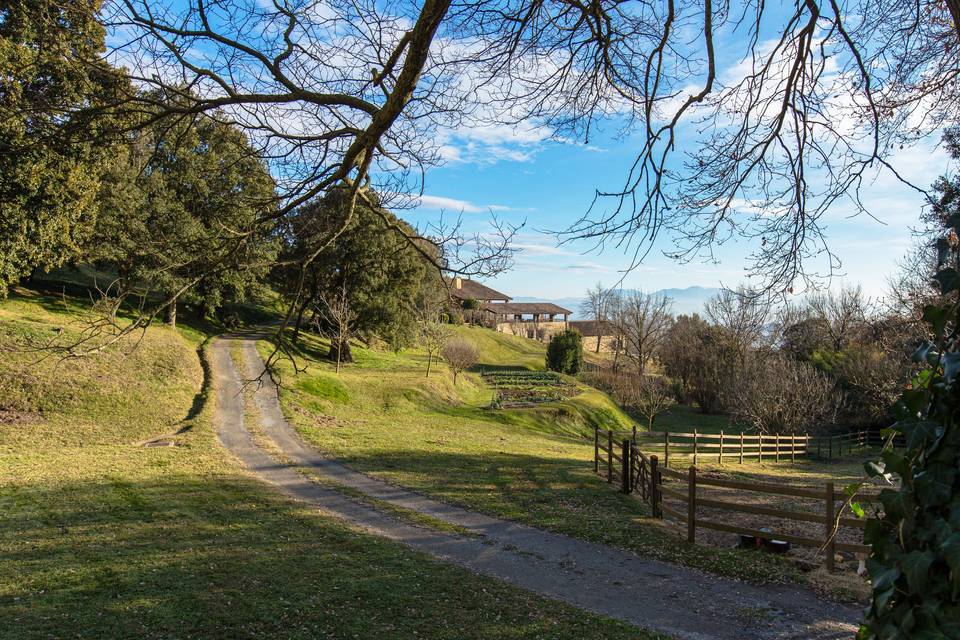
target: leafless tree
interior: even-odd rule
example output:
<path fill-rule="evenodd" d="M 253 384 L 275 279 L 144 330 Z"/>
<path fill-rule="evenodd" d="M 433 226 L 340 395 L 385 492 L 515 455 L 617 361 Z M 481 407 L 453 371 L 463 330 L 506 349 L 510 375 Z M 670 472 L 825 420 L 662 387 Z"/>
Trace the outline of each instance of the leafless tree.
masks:
<path fill-rule="evenodd" d="M 753 243 L 752 269 L 765 277 L 761 286 L 781 290 L 839 266 L 825 239 L 821 216 L 845 197 L 861 210 L 860 187 L 880 168 L 900 177 L 889 161 L 896 150 L 960 119 L 957 0 L 808 0 L 792 3 L 730 0 L 568 3 L 427 0 L 418 5 L 308 0 L 196 0 L 175 9 L 152 0 L 109 0 L 101 15 L 112 32 L 110 58 L 127 66 L 136 83 L 172 91 L 185 99 L 182 116 L 216 109 L 247 126 L 272 162 L 284 161 L 289 205 L 308 200 L 330 186 L 347 181 L 357 193 L 369 178 L 380 179 L 379 192 L 417 194 L 421 169 L 439 160 L 437 128 L 467 123 L 532 124 L 560 136 L 588 139 L 596 122 L 616 113 L 627 132 L 640 132 L 639 153 L 619 188 L 598 190 L 595 205 L 566 235 L 629 248 L 636 264 L 662 229 L 678 234 L 677 258 L 710 256 L 716 243 L 738 235 Z M 677 158 L 680 137 L 693 138 L 685 157 Z M 725 49 L 721 62 L 716 45 L 722 37 Z"/>
<path fill-rule="evenodd" d="M 596 354 L 600 351 L 603 328 L 607 323 L 609 319 L 609 315 L 610 299 L 613 293 L 610 289 L 605 288 L 599 281 L 595 286 L 587 290 L 587 298 L 581 303 L 580 310 L 583 315 L 587 318 L 592 318 L 596 324 L 597 332 L 595 350 Z"/>
<path fill-rule="evenodd" d="M 641 291 L 629 291 L 619 293 L 613 322 L 624 339 L 624 353 L 634 364 L 638 375 L 644 375 L 646 367 L 656 353 L 665 338 L 672 319 L 671 313 L 672 301 L 664 295 L 642 293 Z"/>
<path fill-rule="evenodd" d="M 421 346 L 427 354 L 428 358 L 426 373 L 428 379 L 433 361 L 440 356 L 451 336 L 452 332 L 449 326 L 434 320 L 432 321 L 421 321 L 419 328 L 419 342 Z"/>
<path fill-rule="evenodd" d="M 744 237 L 752 249 L 750 265 L 761 289 L 783 291 L 834 273 L 840 262 L 827 244 L 821 218 L 842 199 L 865 213 L 859 189 L 880 170 L 900 179 L 890 160 L 896 151 L 960 120 L 959 0 L 805 0 L 793 3 L 655 0 L 633 3 L 427 0 L 418 4 L 331 0 L 199 0 L 173 4 L 149 0 L 106 0 L 100 15 L 110 34 L 107 58 L 127 69 L 136 92 L 123 101 L 139 122 L 207 114 L 243 126 L 279 180 L 282 204 L 266 215 L 280 217 L 332 187 L 347 186 L 351 205 L 375 192 L 392 196 L 385 208 L 414 203 L 422 191 L 422 171 L 442 160 L 440 131 L 470 124 L 528 125 L 562 138 L 588 140 L 595 124 L 613 114 L 625 133 L 639 133 L 639 151 L 620 186 L 598 190 L 592 208 L 562 236 L 626 249 L 635 267 L 663 230 L 675 236 L 677 259 L 710 258 L 716 245 L 732 237 Z M 417 234 L 445 247 L 438 265 L 466 274 L 492 273 L 509 263 L 508 242 L 516 228 L 496 222 L 492 233 L 467 234 L 442 222 Z M 343 222 L 315 246 L 318 253 L 350 222 L 350 209 Z M 721 37 L 725 48 L 722 62 L 716 49 Z M 251 230 L 224 230 L 239 237 Z"/>
<path fill-rule="evenodd" d="M 655 418 L 675 404 L 675 399 L 663 379 L 651 376 L 644 376 L 637 381 L 634 406 L 637 413 L 646 420 L 647 431 L 653 431 Z M 634 427 L 634 437 L 636 434 L 636 427 Z"/>
<path fill-rule="evenodd" d="M 808 298 L 808 305 L 813 316 L 821 320 L 829 338 L 833 350 L 840 351 L 858 338 L 864 330 L 868 319 L 872 314 L 872 303 L 864 294 L 861 287 L 858 285 L 853 287 L 845 286 L 838 291 L 817 292 Z"/>
<path fill-rule="evenodd" d="M 318 329 L 330 339 L 330 352 L 336 364 L 336 374 L 340 372 L 341 362 L 345 353 L 349 356 L 350 350 L 349 342 L 354 332 L 355 327 L 356 315 L 351 306 L 349 293 L 344 282 L 340 289 L 329 292 L 318 293 L 318 302 L 315 306 L 317 317 Z"/>
<path fill-rule="evenodd" d="M 584 381 L 610 394 L 619 405 L 643 418 L 648 430 L 652 432 L 655 418 L 676 403 L 666 382 L 662 377 L 646 375 L 641 377 L 609 370 L 598 370 L 583 375 Z M 636 426 L 634 426 L 632 435 L 636 436 Z"/>
<path fill-rule="evenodd" d="M 441 353 L 453 373 L 453 381 L 455 386 L 459 374 L 470 367 L 477 363 L 479 359 L 479 351 L 473 343 L 463 339 L 455 339 L 447 342 L 444 346 Z"/>
<path fill-rule="evenodd" d="M 764 334 L 770 314 L 770 308 L 766 301 L 753 295 L 745 287 L 740 287 L 736 290 L 725 289 L 707 301 L 705 308 L 706 316 L 711 322 L 722 330 L 742 361 L 750 349 L 756 347 Z"/>
<path fill-rule="evenodd" d="M 727 403 L 733 419 L 752 425 L 759 433 L 807 433 L 832 424 L 840 407 L 840 397 L 834 389 L 833 383 L 811 366 L 778 353 L 757 354 L 753 353 L 741 371 L 735 384 L 728 387 L 731 397 Z"/>

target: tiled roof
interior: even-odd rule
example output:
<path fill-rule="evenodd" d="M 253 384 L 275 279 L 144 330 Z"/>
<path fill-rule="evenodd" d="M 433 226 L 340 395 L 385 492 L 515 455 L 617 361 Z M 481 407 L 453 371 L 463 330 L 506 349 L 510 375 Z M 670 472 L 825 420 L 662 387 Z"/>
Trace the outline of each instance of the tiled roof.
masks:
<path fill-rule="evenodd" d="M 568 315 L 572 313 L 571 311 L 552 303 L 490 303 L 483 306 L 484 310 L 491 311 L 500 314 L 512 315 L 515 314 L 564 314 Z"/>
<path fill-rule="evenodd" d="M 466 279 L 460 279 L 460 288 L 456 287 L 456 278 L 446 278 L 450 293 L 454 297 L 461 299 L 490 300 L 511 300 L 512 298 L 478 282 Z"/>

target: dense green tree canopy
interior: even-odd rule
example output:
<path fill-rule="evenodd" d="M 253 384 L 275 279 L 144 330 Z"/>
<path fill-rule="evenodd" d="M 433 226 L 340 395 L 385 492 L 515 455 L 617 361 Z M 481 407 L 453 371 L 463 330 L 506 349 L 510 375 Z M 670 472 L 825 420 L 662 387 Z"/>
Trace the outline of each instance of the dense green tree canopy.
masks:
<path fill-rule="evenodd" d="M 97 224 L 96 239 L 88 249 L 88 257 L 116 271 L 123 291 L 142 287 L 168 301 L 168 318 L 174 319 L 177 299 L 202 304 L 207 312 L 215 310 L 225 298 L 241 299 L 248 287 L 264 276 L 272 264 L 277 250 L 270 226 L 257 223 L 272 206 L 274 182 L 241 131 L 208 116 L 191 119 L 161 121 L 132 135 L 113 163 L 101 190 L 102 213 Z"/>
<path fill-rule="evenodd" d="M 347 195 L 345 190 L 333 190 L 323 198 L 303 208 L 294 217 L 289 229 L 285 259 L 296 263 L 315 253 L 303 276 L 303 285 L 298 301 L 298 326 L 311 310 L 320 329 L 326 331 L 325 311 L 331 306 L 331 297 L 346 296 L 354 319 L 353 333 L 366 339 L 379 337 L 397 348 L 410 344 L 415 338 L 415 308 L 417 300 L 424 295 L 424 288 L 438 287 L 440 280 L 423 255 L 436 251 L 436 247 L 425 240 L 416 248 L 391 227 L 400 226 L 411 235 L 413 230 L 386 210 L 358 205 L 344 231 L 331 243 L 326 243 L 330 230 L 339 227 L 347 213 Z M 299 267 L 283 267 L 277 274 L 290 297 L 296 298 L 301 276 Z M 331 344 L 331 357 L 336 357 L 338 348 L 344 351 L 340 359 L 349 361 L 349 342 L 345 339 L 341 345 Z"/>
<path fill-rule="evenodd" d="M 581 333 L 575 329 L 566 329 L 552 337 L 547 347 L 546 364 L 548 369 L 571 375 L 576 375 L 581 371 L 583 364 L 583 346 Z"/>
<path fill-rule="evenodd" d="M 104 48 L 104 30 L 94 18 L 100 3 L 94 0 L 1 0 L 0 5 L 0 296 L 4 295 L 8 284 L 38 268 L 53 268 L 78 257 L 85 242 L 90 238 L 97 213 L 97 194 L 101 166 L 108 152 L 103 140 L 93 143 L 102 120 L 83 121 L 80 109 L 91 102 L 108 103 L 110 97 L 125 81 L 99 57 Z"/>

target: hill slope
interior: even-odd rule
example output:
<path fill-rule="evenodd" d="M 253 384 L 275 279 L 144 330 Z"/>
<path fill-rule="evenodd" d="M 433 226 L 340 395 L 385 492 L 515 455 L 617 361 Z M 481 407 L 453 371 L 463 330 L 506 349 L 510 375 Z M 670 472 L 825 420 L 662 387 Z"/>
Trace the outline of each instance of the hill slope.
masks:
<path fill-rule="evenodd" d="M 523 409 L 490 409 L 492 391 L 477 372 L 462 375 L 456 387 L 444 365 L 435 366 L 429 379 L 425 377 L 426 356 L 414 350 L 397 354 L 354 347 L 357 363 L 346 365 L 338 375 L 323 357 L 328 349 L 325 340 L 306 335 L 295 364 L 304 372 L 294 377 L 290 361 L 279 363 L 287 385 L 280 393 L 284 414 L 305 439 L 322 451 L 370 475 L 455 504 L 595 542 L 613 544 L 648 555 L 746 579 L 763 581 L 795 574 L 795 570 L 778 558 L 723 549 L 702 553 L 696 546 L 680 545 L 660 520 L 650 519 L 645 504 L 617 492 L 593 472 L 593 426 L 625 432 L 632 422 L 605 394 L 584 385 L 576 396 Z M 478 328 L 460 328 L 457 332 L 489 351 L 480 358 L 484 367 L 521 368 L 541 363 L 543 344 Z M 262 357 L 269 356 L 274 346 L 262 340 L 257 344 Z"/>
<path fill-rule="evenodd" d="M 441 563 L 385 540 L 360 533 L 297 502 L 288 501 L 255 480 L 219 445 L 212 426 L 214 409 L 205 400 L 202 369 L 195 348 L 203 336 L 194 331 L 176 332 L 163 327 L 150 328 L 137 348 L 128 343 L 97 358 L 58 362 L 26 347 L 76 333 L 83 306 L 28 293 L 0 303 L 0 555 L 0 626 L 0 638 L 84 637 L 89 638 L 368 638 L 509 639 L 529 637 L 580 638 L 593 631 L 614 638 L 637 638 L 636 630 Z M 176 446 L 144 447 L 142 441 L 163 436 Z"/>

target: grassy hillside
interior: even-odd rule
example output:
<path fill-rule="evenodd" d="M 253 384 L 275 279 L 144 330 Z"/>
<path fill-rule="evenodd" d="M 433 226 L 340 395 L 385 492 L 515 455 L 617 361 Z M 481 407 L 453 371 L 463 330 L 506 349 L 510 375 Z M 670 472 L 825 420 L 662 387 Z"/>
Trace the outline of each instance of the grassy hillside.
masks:
<path fill-rule="evenodd" d="M 151 327 L 136 350 L 128 343 L 97 358 L 59 362 L 28 350 L 30 345 L 75 332 L 84 307 L 28 293 L 0 303 L 0 558 L 0 638 L 331 638 L 581 638 L 594 633 L 613 638 L 647 637 L 638 631 L 437 562 L 392 543 L 356 531 L 301 504 L 286 500 L 246 474 L 218 443 L 211 426 L 213 407 L 202 391 L 203 372 L 196 351 L 202 332 Z M 325 404 L 341 401 L 337 385 L 303 382 Z M 142 442 L 162 436 L 177 446 L 147 448 Z"/>
<path fill-rule="evenodd" d="M 681 543 L 659 520 L 651 519 L 641 501 L 619 494 L 593 473 L 592 425 L 627 431 L 631 422 L 603 393 L 581 385 L 581 394 L 528 409 L 490 410 L 491 391 L 476 372 L 461 377 L 456 388 L 444 365 L 436 366 L 429 379 L 425 378 L 426 356 L 415 351 L 398 354 L 355 347 L 356 364 L 346 365 L 338 376 L 325 360 L 326 341 L 307 335 L 296 364 L 307 371 L 295 377 L 289 362 L 281 364 L 286 384 L 280 396 L 287 415 L 308 441 L 363 471 L 447 501 L 593 541 L 614 544 L 649 555 L 755 581 L 797 578 L 797 570 L 779 558 L 724 549 L 701 550 Z M 478 328 L 457 329 L 481 348 L 483 367 L 511 368 L 540 366 L 543 344 Z M 273 346 L 263 340 L 258 346 L 265 356 Z"/>

